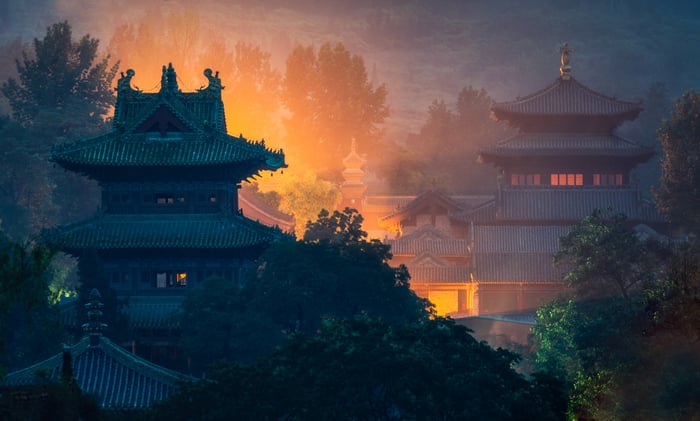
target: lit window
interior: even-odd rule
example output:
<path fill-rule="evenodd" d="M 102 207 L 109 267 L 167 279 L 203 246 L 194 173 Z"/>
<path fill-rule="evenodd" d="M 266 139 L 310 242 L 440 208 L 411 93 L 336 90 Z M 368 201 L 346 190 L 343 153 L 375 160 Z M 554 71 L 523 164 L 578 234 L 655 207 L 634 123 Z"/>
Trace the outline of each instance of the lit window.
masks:
<path fill-rule="evenodd" d="M 583 173 L 559 173 L 557 174 L 551 174 L 550 179 L 550 184 L 553 186 L 583 186 Z"/>
<path fill-rule="evenodd" d="M 171 272 L 156 272 L 156 288 L 166 288 L 183 287 L 187 286 L 187 272 Z"/>

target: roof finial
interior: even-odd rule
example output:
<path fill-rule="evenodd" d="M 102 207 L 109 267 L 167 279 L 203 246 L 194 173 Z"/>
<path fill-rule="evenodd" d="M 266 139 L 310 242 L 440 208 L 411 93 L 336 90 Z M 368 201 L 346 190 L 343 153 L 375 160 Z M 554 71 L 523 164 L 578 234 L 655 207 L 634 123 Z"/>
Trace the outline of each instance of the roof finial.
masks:
<path fill-rule="evenodd" d="M 103 313 L 101 309 L 102 309 L 104 305 L 101 301 L 101 296 L 99 292 L 96 288 L 93 288 L 89 295 L 89 302 L 85 304 L 85 308 L 87 311 L 88 322 L 83 324 L 82 326 L 84 334 L 90 335 L 90 346 L 97 346 L 103 331 L 107 326 L 107 325 L 101 322 Z"/>
<path fill-rule="evenodd" d="M 172 63 L 169 63 L 167 69 L 164 64 L 162 68 L 161 91 L 173 93 L 178 92 L 179 88 L 177 82 L 177 76 L 174 70 Z"/>
<path fill-rule="evenodd" d="M 562 80 L 569 80 L 571 77 L 570 54 L 574 51 L 569 47 L 567 42 L 565 42 L 560 46 L 559 51 L 561 55 L 561 63 L 560 72 Z"/>

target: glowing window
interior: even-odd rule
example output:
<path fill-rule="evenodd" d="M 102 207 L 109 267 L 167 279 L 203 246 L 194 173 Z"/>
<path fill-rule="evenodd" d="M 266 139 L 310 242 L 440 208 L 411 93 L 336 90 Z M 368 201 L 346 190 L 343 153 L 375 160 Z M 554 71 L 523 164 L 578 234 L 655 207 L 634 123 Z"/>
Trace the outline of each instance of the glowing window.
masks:
<path fill-rule="evenodd" d="M 550 179 L 550 184 L 554 186 L 583 186 L 583 173 L 558 173 L 556 174 L 551 174 Z"/>

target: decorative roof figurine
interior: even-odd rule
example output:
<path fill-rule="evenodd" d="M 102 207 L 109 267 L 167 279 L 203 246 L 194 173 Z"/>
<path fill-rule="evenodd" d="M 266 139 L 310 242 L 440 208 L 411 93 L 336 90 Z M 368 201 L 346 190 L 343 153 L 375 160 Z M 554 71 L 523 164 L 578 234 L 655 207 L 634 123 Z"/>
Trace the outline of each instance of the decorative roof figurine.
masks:
<path fill-rule="evenodd" d="M 571 78 L 571 74 L 570 55 L 574 50 L 569 47 L 567 42 L 564 42 L 559 49 L 561 56 L 561 65 L 560 69 L 561 79 L 565 80 L 569 80 Z"/>

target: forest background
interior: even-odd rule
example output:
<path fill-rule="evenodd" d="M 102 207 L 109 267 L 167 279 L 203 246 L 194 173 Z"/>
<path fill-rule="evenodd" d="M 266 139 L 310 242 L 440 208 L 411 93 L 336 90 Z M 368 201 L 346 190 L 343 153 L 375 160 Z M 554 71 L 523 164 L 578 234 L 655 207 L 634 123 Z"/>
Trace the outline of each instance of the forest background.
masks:
<path fill-rule="evenodd" d="M 341 43 L 349 52 L 362 58 L 367 81 L 375 91 L 383 89 L 388 113 L 378 119 L 370 135 L 343 130 L 332 138 L 339 152 L 322 168 L 312 168 L 322 179 L 339 182 L 340 158 L 349 152 L 351 140 L 357 134 L 358 152 L 366 155 L 370 193 L 416 194 L 434 185 L 451 193 L 494 191 L 495 171 L 476 162 L 478 148 L 506 136 L 501 125 L 495 131 L 488 120 L 489 101 L 505 101 L 540 90 L 558 76 L 558 46 L 565 41 L 574 48 L 573 75 L 592 89 L 623 99 L 644 101 L 645 111 L 636 123 L 623 126 L 621 134 L 655 146 L 655 132 L 676 98 L 684 91 L 697 86 L 700 61 L 700 6 L 693 1 L 605 0 L 559 2 L 554 0 L 520 1 L 507 0 L 466 2 L 451 0 L 435 2 L 386 0 L 347 2 L 332 0 L 203 1 L 170 0 L 146 3 L 128 0 L 95 3 L 85 0 L 7 0 L 0 4 L 1 81 L 16 75 L 15 60 L 26 42 L 41 36 L 51 23 L 68 20 L 76 37 L 88 34 L 100 41 L 100 52 L 120 61 L 120 70 L 135 69 L 134 84 L 145 91 L 157 89 L 162 65 L 173 61 L 183 90 L 194 90 L 204 84 L 203 68 L 218 70 L 224 84 L 229 132 L 257 139 L 264 138 L 269 146 L 284 148 L 290 165 L 289 179 L 306 172 L 305 162 L 314 150 L 293 137 L 286 122 L 291 108 L 276 96 L 292 51 L 298 47 Z M 258 81 L 236 81 L 237 44 L 258 48 L 257 65 L 262 66 Z M 646 187 L 658 178 L 658 159 L 654 159 L 637 177 Z M 467 110 L 467 119 L 460 116 L 459 95 L 466 87 L 476 110 Z M 8 113 L 7 103 L 0 103 L 2 113 Z M 242 86 L 258 86 L 248 93 Z M 456 116 L 462 122 L 448 124 Z"/>

